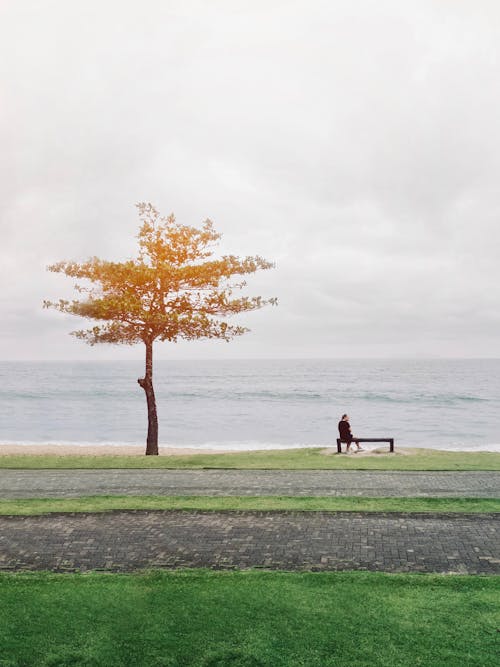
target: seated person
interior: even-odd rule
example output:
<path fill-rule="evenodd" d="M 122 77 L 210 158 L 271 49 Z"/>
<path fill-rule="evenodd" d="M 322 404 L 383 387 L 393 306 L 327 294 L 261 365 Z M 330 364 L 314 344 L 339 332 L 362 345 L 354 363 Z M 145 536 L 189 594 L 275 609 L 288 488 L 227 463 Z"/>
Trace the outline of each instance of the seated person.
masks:
<path fill-rule="evenodd" d="M 339 433 L 341 442 L 347 443 L 346 453 L 349 453 L 351 444 L 353 441 L 357 447 L 357 451 L 362 451 L 364 450 L 360 447 L 358 439 L 352 435 L 348 414 L 344 414 L 338 424 Z"/>

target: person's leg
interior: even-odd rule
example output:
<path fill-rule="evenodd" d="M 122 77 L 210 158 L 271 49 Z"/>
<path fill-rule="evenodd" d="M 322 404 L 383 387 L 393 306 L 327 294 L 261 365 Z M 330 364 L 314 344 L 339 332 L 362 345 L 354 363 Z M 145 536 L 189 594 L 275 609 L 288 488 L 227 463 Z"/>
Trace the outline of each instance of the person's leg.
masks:
<path fill-rule="evenodd" d="M 362 447 L 361 447 L 358 439 L 354 439 L 354 441 L 357 447 L 357 451 L 363 451 Z"/>

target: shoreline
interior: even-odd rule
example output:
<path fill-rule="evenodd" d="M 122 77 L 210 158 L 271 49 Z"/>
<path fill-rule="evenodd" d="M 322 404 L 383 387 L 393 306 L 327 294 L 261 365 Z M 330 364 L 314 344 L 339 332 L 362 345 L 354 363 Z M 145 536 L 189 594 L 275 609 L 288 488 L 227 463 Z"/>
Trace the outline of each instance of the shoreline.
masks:
<path fill-rule="evenodd" d="M 144 458 L 145 454 L 145 445 L 64 444 L 48 443 L 33 444 L 4 443 L 0 445 L 0 456 L 28 456 L 87 457 L 120 457 L 127 456 Z M 321 455 L 330 456 L 338 454 L 336 444 L 330 446 L 318 445 L 314 447 L 302 447 L 254 449 L 229 449 L 159 446 L 159 457 L 169 457 L 210 455 L 261 454 L 302 452 L 313 449 L 318 449 Z M 399 456 L 424 455 L 430 452 L 479 454 L 480 453 L 500 453 L 494 450 L 467 450 L 413 447 L 396 447 L 391 456 Z M 349 454 L 349 458 L 361 458 L 378 456 L 390 453 L 385 446 L 366 447 L 360 452 L 353 452 Z"/>
<path fill-rule="evenodd" d="M 103 445 L 67 445 L 47 444 L 34 445 L 0 444 L 0 456 L 31 456 L 36 455 L 45 456 L 49 455 L 66 456 L 145 456 L 145 445 L 115 445 L 109 446 Z M 211 454 L 238 453 L 238 450 L 226 450 L 208 449 L 165 447 L 159 446 L 159 456 L 190 456 L 198 454 Z"/>

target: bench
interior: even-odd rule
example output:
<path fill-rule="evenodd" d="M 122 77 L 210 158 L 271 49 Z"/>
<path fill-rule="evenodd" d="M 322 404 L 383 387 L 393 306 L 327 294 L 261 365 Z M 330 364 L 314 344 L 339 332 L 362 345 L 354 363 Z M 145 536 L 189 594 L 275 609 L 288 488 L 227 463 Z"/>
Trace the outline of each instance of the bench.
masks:
<path fill-rule="evenodd" d="M 359 443 L 368 442 L 389 442 L 389 451 L 394 452 L 394 438 L 355 438 Z M 339 438 L 337 438 L 337 452 L 340 453 L 342 452 L 341 443 L 343 442 L 347 444 L 347 440 L 342 440 Z M 350 441 L 354 443 L 354 440 Z"/>

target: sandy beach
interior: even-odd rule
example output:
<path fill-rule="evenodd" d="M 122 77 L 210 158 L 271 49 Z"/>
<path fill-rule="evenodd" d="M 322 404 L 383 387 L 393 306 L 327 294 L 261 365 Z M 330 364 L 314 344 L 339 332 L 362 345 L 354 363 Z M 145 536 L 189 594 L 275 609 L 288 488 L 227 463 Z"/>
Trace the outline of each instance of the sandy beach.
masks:
<path fill-rule="evenodd" d="M 44 444 L 36 445 L 0 444 L 0 456 L 5 455 L 13 456 L 27 455 L 86 456 L 144 456 L 145 450 L 145 445 L 113 445 L 108 447 L 101 445 L 72 445 Z M 249 450 L 227 450 L 165 447 L 159 446 L 159 456 L 186 456 L 210 454 L 249 453 Z M 378 447 L 364 450 L 360 452 L 352 452 L 350 456 L 368 456 L 387 453 L 387 448 Z M 321 449 L 321 453 L 325 455 L 332 455 L 337 453 L 336 444 L 331 447 Z M 404 451 L 400 449 L 394 453 L 409 453 L 409 450 Z M 288 451 L 287 450 L 251 450 L 255 451 Z M 296 447 L 293 451 L 297 451 Z"/>
<path fill-rule="evenodd" d="M 145 452 L 145 445 L 101 446 L 81 445 L 45 445 L 47 444 L 36 445 L 2 444 L 0 447 L 0 456 L 5 455 L 46 455 L 69 456 L 143 456 Z M 159 456 L 171 456 L 203 454 L 235 453 L 227 450 L 216 450 L 188 448 L 183 448 L 159 447 Z"/>

